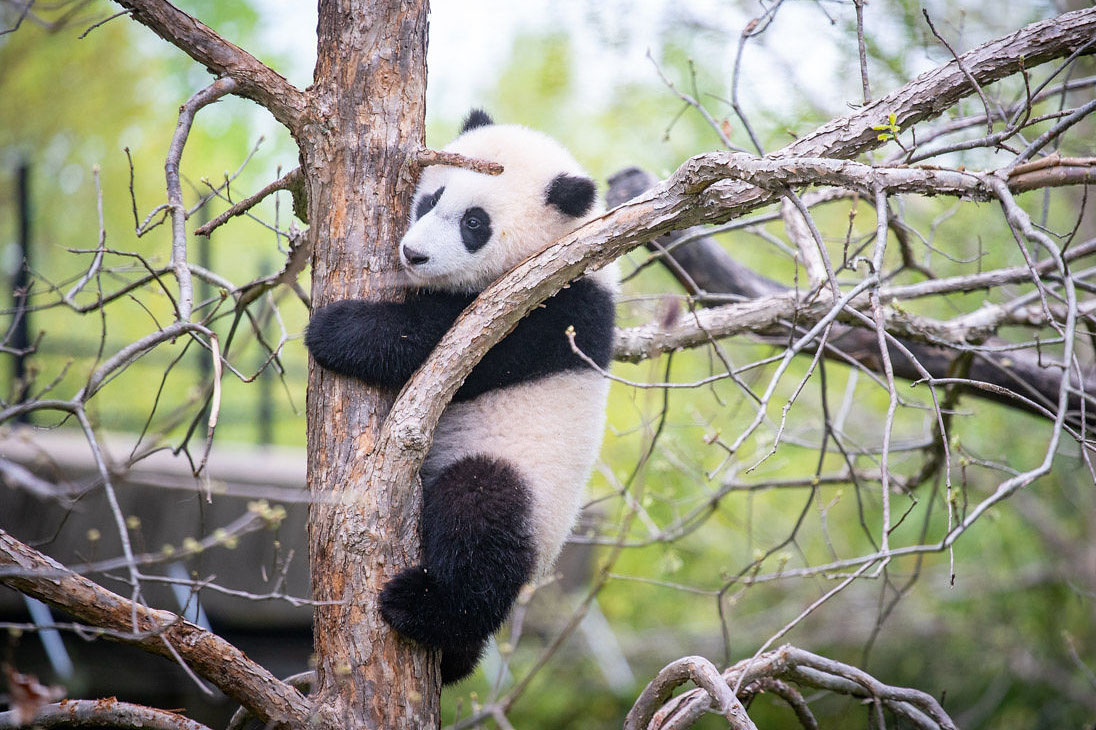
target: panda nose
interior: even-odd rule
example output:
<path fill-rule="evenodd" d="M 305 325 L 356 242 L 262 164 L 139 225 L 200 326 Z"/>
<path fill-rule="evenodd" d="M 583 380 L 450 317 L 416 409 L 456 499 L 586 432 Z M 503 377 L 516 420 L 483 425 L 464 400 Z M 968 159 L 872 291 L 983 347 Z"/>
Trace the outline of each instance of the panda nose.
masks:
<path fill-rule="evenodd" d="M 429 256 L 421 253 L 410 247 L 406 246 L 403 249 L 403 253 L 406 260 L 410 265 L 419 265 L 425 263 L 429 260 Z"/>

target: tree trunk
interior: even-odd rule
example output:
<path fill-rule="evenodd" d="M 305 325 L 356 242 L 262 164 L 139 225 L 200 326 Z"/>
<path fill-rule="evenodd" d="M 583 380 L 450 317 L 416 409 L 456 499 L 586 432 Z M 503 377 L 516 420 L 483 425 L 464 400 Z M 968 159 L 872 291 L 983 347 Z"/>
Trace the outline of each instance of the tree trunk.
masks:
<path fill-rule="evenodd" d="M 381 422 L 391 405 L 392 396 L 310 365 L 307 403 L 308 481 L 314 500 L 309 521 L 313 598 L 345 603 L 315 608 L 314 620 L 317 680 L 313 691 L 323 728 L 420 728 L 438 725 L 439 678 L 436 658 L 400 639 L 381 619 L 376 599 L 387 579 L 417 560 L 420 493 L 417 483 L 390 488 L 368 486 L 367 464 Z M 414 182 L 409 163 L 424 141 L 427 23 L 428 0 L 321 0 L 319 4 L 318 53 L 311 110 L 300 136 L 302 165 L 309 194 L 309 218 L 313 240 L 312 303 L 317 308 L 338 299 L 380 296 L 378 284 L 396 269 L 395 245 L 405 226 Z"/>

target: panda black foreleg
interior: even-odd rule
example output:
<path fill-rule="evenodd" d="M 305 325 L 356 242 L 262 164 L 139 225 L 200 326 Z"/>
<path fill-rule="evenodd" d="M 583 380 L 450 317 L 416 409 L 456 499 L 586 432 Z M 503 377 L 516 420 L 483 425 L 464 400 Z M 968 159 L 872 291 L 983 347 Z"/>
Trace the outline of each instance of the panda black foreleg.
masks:
<path fill-rule="evenodd" d="M 474 455 L 453 463 L 424 485 L 421 527 L 423 546 L 423 563 L 404 570 L 387 584 L 381 594 L 381 612 L 386 621 L 402 634 L 425 645 L 443 650 L 443 664 L 449 662 L 454 674 L 465 675 L 474 668 L 484 641 L 499 628 L 506 618 L 522 586 L 531 578 L 535 564 L 535 548 L 529 524 L 530 496 L 526 484 L 514 468 L 503 460 Z"/>
<path fill-rule="evenodd" d="M 328 370 L 358 378 L 375 386 L 396 389 L 402 386 L 427 357 L 470 299 L 466 296 L 437 293 L 419 293 L 409 296 L 405 302 L 387 302 L 360 300 L 343 300 L 334 302 L 313 312 L 305 336 L 305 343 L 316 362 Z"/>

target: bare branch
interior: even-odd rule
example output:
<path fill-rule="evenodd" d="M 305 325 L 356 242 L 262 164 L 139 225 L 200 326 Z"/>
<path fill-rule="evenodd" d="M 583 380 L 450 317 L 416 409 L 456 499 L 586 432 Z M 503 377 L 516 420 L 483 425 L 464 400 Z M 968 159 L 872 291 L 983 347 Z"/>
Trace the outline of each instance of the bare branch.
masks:
<path fill-rule="evenodd" d="M 851 115 L 833 120 L 777 152 L 773 156 L 819 156 L 848 158 L 879 146 L 878 131 L 871 129 L 894 112 L 897 124 L 904 129 L 937 116 L 974 91 L 959 64 L 953 61 L 927 72 L 895 91 L 870 103 Z M 1005 77 L 1084 48 L 1087 53 L 1093 52 L 1092 39 L 1096 29 L 1096 9 L 1088 8 L 1031 24 L 1015 32 L 984 44 L 960 56 L 961 63 L 978 84 L 986 85 Z"/>
<path fill-rule="evenodd" d="M 127 632 L 131 637 L 125 642 L 155 654 L 171 657 L 167 642 L 192 669 L 263 720 L 279 726 L 307 726 L 310 710 L 309 703 L 297 690 L 279 681 L 263 668 L 250 660 L 239 650 L 219 637 L 166 611 L 148 608 L 134 603 L 69 570 L 55 561 L 0 530 L 0 567 L 19 568 L 20 574 L 0 575 L 0 582 L 63 611 L 88 624 L 119 632 Z M 131 616 L 136 616 L 137 626 L 131 625 Z"/>
<path fill-rule="evenodd" d="M 863 103 L 866 104 L 871 101 L 871 94 L 868 75 L 866 47 L 863 22 L 863 7 L 866 0 L 854 0 L 856 19 L 860 73 L 861 75 L 862 95 Z"/>
<path fill-rule="evenodd" d="M 237 88 L 237 83 L 232 78 L 221 78 L 193 95 L 180 109 L 178 123 L 169 148 L 165 163 L 165 172 L 172 223 L 172 262 L 175 275 L 179 285 L 179 294 L 177 316 L 180 321 L 190 320 L 193 303 L 193 290 L 187 258 L 187 238 L 186 227 L 187 211 L 183 203 L 179 173 L 180 159 L 196 112 Z"/>
<path fill-rule="evenodd" d="M 130 14 L 130 10 L 122 10 L 94 23 L 84 30 L 78 38 L 78 40 L 82 40 L 90 34 L 94 30 L 119 17 Z"/>
<path fill-rule="evenodd" d="M 489 161 L 470 158 L 456 153 L 422 148 L 414 155 L 414 164 L 417 169 L 433 165 L 443 165 L 457 167 L 493 176 L 502 174 L 504 169 L 501 164 Z"/>
<path fill-rule="evenodd" d="M 722 680 L 730 686 L 743 686 L 742 694 L 753 695 L 748 685 L 763 679 L 785 679 L 806 687 L 811 687 L 881 702 L 894 713 L 914 723 L 917 727 L 935 730 L 955 730 L 955 724 L 932 695 L 920 691 L 886 685 L 858 668 L 825 658 L 790 645 L 786 645 L 755 658 L 741 661 L 722 673 Z M 649 725 L 636 726 L 655 730 L 680 729 L 690 727 L 704 714 L 712 710 L 712 696 L 704 689 L 693 689 L 671 699 L 655 712 Z"/>
<path fill-rule="evenodd" d="M 683 320 L 668 328 L 653 323 L 618 331 L 615 358 L 631 363 L 684 347 L 702 346 L 714 338 L 752 333 L 787 339 L 787 324 L 793 320 L 808 326 L 823 314 L 825 307 L 819 301 L 796 300 L 795 292 L 737 263 L 714 238 L 699 237 L 680 247 L 673 240 L 686 234 L 670 233 L 661 240 L 670 257 L 696 281 L 703 284 L 704 291 L 698 294 L 725 293 L 750 299 L 699 312 L 690 320 Z M 1051 404 L 1056 401 L 1062 379 L 1060 372 L 1048 368 L 1034 355 L 1024 352 L 983 353 L 977 356 L 971 368 L 971 378 L 991 384 L 988 388 L 964 386 L 969 392 L 1053 419 L 1053 409 L 1013 393 L 1017 388 Z M 885 302 L 954 292 L 975 291 L 1014 282 L 1030 281 L 1033 270 L 1046 275 L 1058 266 L 1056 259 L 1048 258 L 1034 264 L 881 289 L 880 298 Z M 947 378 L 954 353 L 937 346 L 959 334 L 959 326 L 988 327 L 981 337 L 1005 321 L 1006 310 L 982 311 L 980 321 L 970 316 L 952 326 L 945 323 L 930 326 L 924 319 L 905 331 L 924 340 L 925 325 L 944 338 L 931 340 L 929 345 L 905 340 L 904 344 L 936 378 Z M 883 369 L 874 335 L 862 329 L 839 325 L 826 356 L 842 361 L 852 359 L 879 373 Z M 654 177 L 633 167 L 612 177 L 609 198 L 618 202 L 625 196 L 638 194 L 655 182 Z M 905 355 L 894 350 L 890 355 L 896 376 L 914 381 L 924 377 Z M 1008 181 L 1011 187 L 1017 179 L 1058 169 L 1052 159 L 1034 162 Z M 1072 261 L 1096 252 L 1096 239 L 1070 247 L 1063 255 L 1064 261 Z M 1086 377 L 1084 391 L 1093 393 L 1096 383 Z M 1079 413 L 1079 399 L 1071 400 L 1071 413 Z M 984 344 L 997 347 L 1005 342 L 990 338 Z M 965 342 L 972 333 L 965 333 L 952 342 Z M 891 328 L 897 324 L 893 318 L 887 323 Z M 1093 421 L 1090 408 L 1086 420 Z"/>
<path fill-rule="evenodd" d="M 799 255 L 806 266 L 810 286 L 812 290 L 825 284 L 829 285 L 832 295 L 836 297 L 839 290 L 836 276 L 822 237 L 807 208 L 797 194 L 789 190 L 783 199 L 781 213 L 788 236 L 796 245 Z"/>
<path fill-rule="evenodd" d="M 259 203 L 267 197 L 277 191 L 290 189 L 301 182 L 301 169 L 297 167 L 263 188 L 258 192 L 238 202 L 209 222 L 199 227 L 193 232 L 197 235 L 209 236 L 211 232 L 225 223 L 232 218 L 241 215 Z"/>
<path fill-rule="evenodd" d="M 970 73 L 966 68 L 963 60 L 950 44 L 943 37 L 936 29 L 927 10 L 928 9 L 922 8 L 922 13 L 931 32 L 948 50 L 952 55 L 959 69 L 974 88 L 983 103 L 985 114 L 985 119 L 987 126 L 987 133 L 992 133 L 993 129 L 992 117 L 992 113 L 989 102 L 979 83 Z"/>
<path fill-rule="evenodd" d="M 750 719 L 741 703 L 721 676 L 717 668 L 707 659 L 697 656 L 690 656 L 675 661 L 662 669 L 643 691 L 627 715 L 624 725 L 624 730 L 644 730 L 657 709 L 666 702 L 676 687 L 691 680 L 710 696 L 713 710 L 722 715 L 735 730 L 756 730 L 756 726 Z"/>
<path fill-rule="evenodd" d="M 791 707 L 804 730 L 818 730 L 818 725 L 805 699 L 794 687 L 783 681 L 771 678 L 763 678 L 754 682 L 748 687 L 744 688 L 743 695 L 748 692 L 759 693 L 767 692 L 777 695 Z"/>
<path fill-rule="evenodd" d="M 21 488 L 39 498 L 57 500 L 63 502 L 69 502 L 70 489 L 44 480 L 19 464 L 0 456 L 0 481 L 12 488 Z"/>
<path fill-rule="evenodd" d="M 144 728 L 155 730 L 211 730 L 206 726 L 174 712 L 120 701 L 112 697 L 96 700 L 66 700 L 40 708 L 30 724 L 22 724 L 15 718 L 15 711 L 0 712 L 0 730 L 11 730 L 31 726 L 45 729 L 56 728 L 105 727 L 126 730 Z"/>

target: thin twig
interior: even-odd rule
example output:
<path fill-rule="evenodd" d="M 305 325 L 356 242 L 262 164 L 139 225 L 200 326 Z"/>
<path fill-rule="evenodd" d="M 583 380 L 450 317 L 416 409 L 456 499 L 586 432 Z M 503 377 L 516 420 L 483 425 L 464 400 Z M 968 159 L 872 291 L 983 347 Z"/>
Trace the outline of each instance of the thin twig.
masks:
<path fill-rule="evenodd" d="M 249 210 L 270 195 L 277 191 L 290 189 L 302 180 L 301 168 L 297 167 L 263 188 L 255 194 L 236 203 L 215 218 L 199 227 L 194 231 L 196 235 L 209 236 L 211 232 L 225 223 L 231 218 L 242 214 Z"/>

